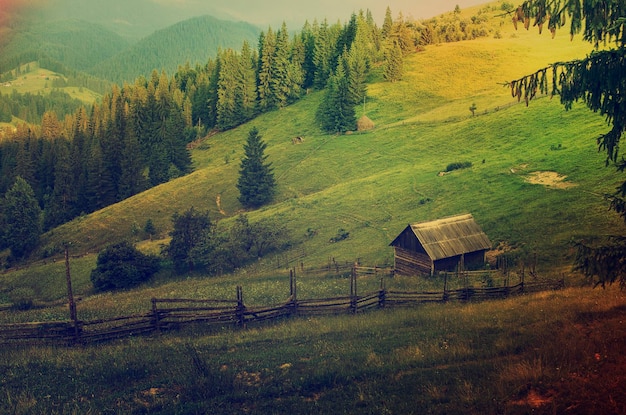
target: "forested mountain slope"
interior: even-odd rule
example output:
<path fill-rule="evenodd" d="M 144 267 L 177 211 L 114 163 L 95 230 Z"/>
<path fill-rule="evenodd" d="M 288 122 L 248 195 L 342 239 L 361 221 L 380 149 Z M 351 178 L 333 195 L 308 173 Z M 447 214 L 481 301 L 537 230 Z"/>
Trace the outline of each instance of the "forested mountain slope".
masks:
<path fill-rule="evenodd" d="M 132 81 L 137 77 L 142 75 L 147 77 L 153 69 L 164 70 L 169 73 L 173 73 L 179 65 L 189 62 L 193 65 L 197 63 L 205 64 L 209 58 L 215 56 L 219 48 L 225 49 L 230 48 L 239 49 L 245 40 L 254 45 L 257 43 L 260 29 L 248 23 L 223 21 L 210 16 L 203 16 L 186 20 L 156 32 L 126 50 L 122 51 L 107 61 L 93 67 L 90 71 L 93 75 L 117 82 Z"/>
<path fill-rule="evenodd" d="M 22 25 L 15 29 L 10 43 L 3 49 L 0 58 L 0 73 L 29 62 L 43 58 L 61 63 L 64 67 L 78 71 L 85 71 L 127 48 L 129 43 L 119 35 L 99 25 L 74 19 L 49 22 L 33 22 Z"/>

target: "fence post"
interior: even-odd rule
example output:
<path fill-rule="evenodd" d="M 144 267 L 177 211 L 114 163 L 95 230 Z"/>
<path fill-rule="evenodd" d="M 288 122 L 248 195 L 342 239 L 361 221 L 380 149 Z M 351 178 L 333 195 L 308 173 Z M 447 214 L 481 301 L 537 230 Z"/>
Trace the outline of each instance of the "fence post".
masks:
<path fill-rule="evenodd" d="M 74 341 L 78 342 L 80 333 L 78 324 L 76 304 L 73 297 L 69 257 L 69 242 L 64 242 L 65 254 L 65 263 L 66 277 L 67 291 L 69 307 L 70 314 L 70 318 L 72 322 L 74 331 Z"/>
<path fill-rule="evenodd" d="M 351 275 L 350 300 L 350 307 L 353 313 L 357 313 L 358 309 L 357 302 L 357 277 L 356 279 L 357 271 L 357 264 L 356 262 L 353 266 Z"/>
<path fill-rule="evenodd" d="M 293 314 L 297 314 L 297 296 L 296 275 L 295 268 L 291 270 L 290 271 L 290 289 L 291 313 Z"/>
<path fill-rule="evenodd" d="M 156 297 L 151 299 L 152 304 L 153 324 L 154 324 L 155 330 L 160 332 L 160 324 L 158 310 L 157 305 L 157 301 Z"/>
<path fill-rule="evenodd" d="M 386 296 L 386 292 L 384 280 L 383 276 L 380 281 L 380 288 L 378 298 L 378 307 L 380 308 L 384 308 L 385 306 Z"/>
<path fill-rule="evenodd" d="M 237 324 L 242 327 L 245 325 L 245 307 L 243 301 L 243 297 L 242 286 L 237 286 L 237 304 L 236 308 Z"/>
<path fill-rule="evenodd" d="M 447 286 L 448 276 L 447 272 L 444 272 L 444 281 L 443 296 L 442 298 L 443 302 L 447 302 L 448 300 L 448 293 Z"/>

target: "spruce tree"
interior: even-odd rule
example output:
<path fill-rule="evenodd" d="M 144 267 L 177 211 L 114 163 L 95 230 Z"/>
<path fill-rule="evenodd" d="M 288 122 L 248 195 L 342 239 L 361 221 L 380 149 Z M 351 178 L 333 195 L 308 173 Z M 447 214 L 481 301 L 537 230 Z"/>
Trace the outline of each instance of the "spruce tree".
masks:
<path fill-rule="evenodd" d="M 267 157 L 264 153 L 267 145 L 263 140 L 255 126 L 249 132 L 246 144 L 244 146 L 244 151 L 245 155 L 241 162 L 237 187 L 240 193 L 239 200 L 246 208 L 257 208 L 271 201 L 275 192 L 275 182 L 271 163 L 267 163 Z"/>
<path fill-rule="evenodd" d="M 275 69 L 276 45 L 276 36 L 270 27 L 267 33 L 261 36 L 259 55 L 258 88 L 259 108 L 263 113 L 273 109 L 277 106 L 274 86 Z"/>
<path fill-rule="evenodd" d="M 218 87 L 218 99 L 216 108 L 217 112 L 217 128 L 223 131 L 233 128 L 240 124 L 241 120 L 239 118 L 240 114 L 237 107 L 237 88 L 238 84 L 237 79 L 239 67 L 239 58 L 231 48 L 220 52 L 221 61 L 221 69 L 219 74 Z"/>
<path fill-rule="evenodd" d="M 386 80 L 390 82 L 395 82 L 401 80 L 403 76 L 403 54 L 399 44 L 393 43 L 386 49 L 385 54 L 384 70 L 383 75 Z"/>
<path fill-rule="evenodd" d="M 313 60 L 315 67 L 315 71 L 313 83 L 315 88 L 322 89 L 325 87 L 332 72 L 333 48 L 335 47 L 329 26 L 326 20 L 324 20 L 316 34 L 315 39 Z"/>
<path fill-rule="evenodd" d="M 303 44 L 304 56 L 302 60 L 303 82 L 303 88 L 307 89 L 313 86 L 315 73 L 314 55 L 315 47 L 315 36 L 314 27 L 310 25 L 307 20 L 301 32 L 301 43 Z"/>
<path fill-rule="evenodd" d="M 244 41 L 239 61 L 237 91 L 236 98 L 238 111 L 240 115 L 240 123 L 246 122 L 254 117 L 256 113 L 257 97 L 256 72 L 255 65 L 256 57 L 254 56 L 249 44 Z"/>
<path fill-rule="evenodd" d="M 10 250 L 14 258 L 22 258 L 28 254 L 37 246 L 42 229 L 41 217 L 42 213 L 31 187 L 25 180 L 18 176 L 14 184 L 5 195 L 4 208 L 4 213 L 7 218 L 5 232 L 5 241 Z"/>
<path fill-rule="evenodd" d="M 54 189 L 45 210 L 45 228 L 49 229 L 66 222 L 72 219 L 76 214 L 77 195 L 76 188 L 76 180 L 72 168 L 70 156 L 69 143 L 65 140 L 58 140 L 55 150 L 55 154 L 56 160 L 54 168 Z"/>
<path fill-rule="evenodd" d="M 391 10 L 389 6 L 387 6 L 385 15 L 382 28 L 381 33 L 383 39 L 388 39 L 391 35 L 394 23 Z"/>
<path fill-rule="evenodd" d="M 330 77 L 326 91 L 321 103 L 317 110 L 316 117 L 320 123 L 323 130 L 330 133 L 343 133 L 347 131 L 354 130 L 356 127 L 355 104 L 350 89 L 349 81 L 345 71 L 347 64 L 343 57 L 337 66 L 335 74 Z"/>
<path fill-rule="evenodd" d="M 277 32 L 275 52 L 273 62 L 272 78 L 271 81 L 275 105 L 280 108 L 285 107 L 288 103 L 291 93 L 292 86 L 290 81 L 290 45 L 288 31 L 285 23 L 283 22 L 281 29 Z"/>

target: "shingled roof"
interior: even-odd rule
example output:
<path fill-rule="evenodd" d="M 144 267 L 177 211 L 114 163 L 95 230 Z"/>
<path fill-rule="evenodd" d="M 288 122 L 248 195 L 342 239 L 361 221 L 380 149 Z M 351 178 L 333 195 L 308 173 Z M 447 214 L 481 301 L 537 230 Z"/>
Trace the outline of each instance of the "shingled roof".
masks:
<path fill-rule="evenodd" d="M 476 251 L 487 250 L 491 248 L 491 242 L 476 222 L 471 214 L 465 214 L 461 215 L 425 222 L 420 222 L 411 224 L 406 228 L 410 228 L 428 255 L 433 260 L 438 260 Z M 400 236 L 398 236 L 390 245 L 395 246 Z"/>

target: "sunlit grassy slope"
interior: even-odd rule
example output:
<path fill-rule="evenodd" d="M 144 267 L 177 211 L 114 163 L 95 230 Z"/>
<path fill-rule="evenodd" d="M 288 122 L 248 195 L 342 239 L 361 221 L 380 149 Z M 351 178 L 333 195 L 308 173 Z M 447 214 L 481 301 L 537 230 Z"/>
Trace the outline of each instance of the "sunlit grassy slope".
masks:
<path fill-rule="evenodd" d="M 405 58 L 405 80 L 395 83 L 383 82 L 379 67 L 373 71 L 366 104 L 358 109 L 358 117 L 364 112 L 377 124 L 374 131 L 337 136 L 322 134 L 313 117 L 322 96 L 319 92 L 311 93 L 295 105 L 263 115 L 247 125 L 209 137 L 193 152 L 195 172 L 55 229 L 43 236 L 41 254 L 60 254 L 63 241 L 71 241 L 73 255 L 91 254 L 91 262 L 105 245 L 126 238 L 138 240 L 147 219 L 152 219 L 162 240 L 138 245 L 156 251 L 160 242 L 166 243 L 173 213 L 193 207 L 209 211 L 213 221 L 226 221 L 243 212 L 235 185 L 244 141 L 250 128 L 256 125 L 268 145 L 266 152 L 274 168 L 279 190 L 273 203 L 258 210 L 247 212 L 251 221 L 272 217 L 288 227 L 297 250 L 305 250 L 305 265 L 326 264 L 329 258 L 373 264 L 391 264 L 393 256 L 389 243 L 408 223 L 468 212 L 472 213 L 495 245 L 502 243 L 528 251 L 550 268 L 570 263 L 571 240 L 610 232 L 620 221 L 608 210 L 602 195 L 614 189 L 621 177 L 610 168 L 604 168 L 604 156 L 596 150 L 595 138 L 607 129 L 604 120 L 579 104 L 566 113 L 557 98 L 539 98 L 528 107 L 515 101 L 501 84 L 554 62 L 584 56 L 591 48 L 578 37 L 571 41 L 564 30 L 554 38 L 534 31 L 516 31 L 503 17 L 501 22 L 499 37 L 433 46 Z M 556 171 L 574 186 L 561 190 L 524 181 L 534 171 Z M 470 161 L 474 167 L 439 176 L 450 162 Z M 329 241 L 341 228 L 349 232 L 349 238 L 336 244 Z M 291 144 L 294 136 L 304 136 L 303 144 Z M 478 108 L 474 117 L 468 109 L 474 102 Z M 88 287 L 88 275 L 83 275 L 84 287 Z"/>
<path fill-rule="evenodd" d="M 53 90 L 53 80 L 63 76 L 46 68 L 41 68 L 37 62 L 31 62 L 21 66 L 22 72 L 15 80 L 0 85 L 0 94 L 8 95 L 15 91 L 22 94 L 28 93 L 35 94 L 46 94 Z M 58 89 L 69 94 L 72 98 L 80 100 L 87 104 L 91 104 L 102 96 L 86 88 L 72 87 L 63 87 Z"/>

